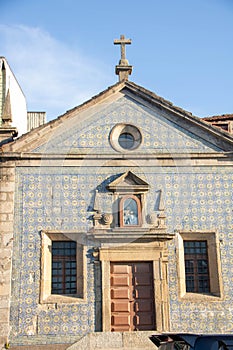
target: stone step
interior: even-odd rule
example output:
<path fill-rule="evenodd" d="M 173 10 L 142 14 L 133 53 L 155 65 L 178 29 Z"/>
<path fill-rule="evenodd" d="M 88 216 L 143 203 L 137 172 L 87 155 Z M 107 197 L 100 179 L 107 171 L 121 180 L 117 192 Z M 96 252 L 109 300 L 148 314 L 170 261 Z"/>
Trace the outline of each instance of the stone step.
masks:
<path fill-rule="evenodd" d="M 71 345 L 69 344 L 49 344 L 45 345 L 32 345 L 10 346 L 9 350 L 49 350 L 65 350 Z"/>
<path fill-rule="evenodd" d="M 153 344 L 149 338 L 152 334 L 156 334 L 156 331 L 140 331 L 138 332 L 106 332 L 90 333 L 85 336 L 77 342 L 66 349 L 69 350 L 120 350 L 157 350 L 156 346 Z"/>

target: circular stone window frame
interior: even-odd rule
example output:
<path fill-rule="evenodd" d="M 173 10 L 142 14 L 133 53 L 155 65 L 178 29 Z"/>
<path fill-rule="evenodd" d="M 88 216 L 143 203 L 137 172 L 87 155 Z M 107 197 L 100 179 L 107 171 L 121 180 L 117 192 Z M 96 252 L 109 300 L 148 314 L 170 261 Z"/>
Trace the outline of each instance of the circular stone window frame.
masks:
<path fill-rule="evenodd" d="M 111 145 L 116 151 L 121 152 L 131 152 L 137 149 L 142 143 L 143 138 L 142 137 L 141 131 L 135 126 L 131 124 L 123 123 L 121 123 L 114 126 L 110 133 L 110 143 Z M 127 148 L 122 147 L 119 142 L 119 136 L 126 133 L 130 134 L 132 135 L 134 139 L 134 143 L 133 147 Z"/>

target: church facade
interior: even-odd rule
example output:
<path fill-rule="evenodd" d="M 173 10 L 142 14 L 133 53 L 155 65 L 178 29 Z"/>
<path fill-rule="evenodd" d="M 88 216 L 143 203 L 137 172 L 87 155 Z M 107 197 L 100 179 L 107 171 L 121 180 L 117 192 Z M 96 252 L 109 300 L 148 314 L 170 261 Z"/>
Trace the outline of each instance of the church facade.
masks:
<path fill-rule="evenodd" d="M 3 342 L 17 345 L 50 344 L 71 344 L 91 333 L 148 331 L 157 332 L 230 333 L 233 328 L 232 300 L 233 262 L 232 191 L 233 139 L 230 134 L 196 117 L 140 86 L 128 80 L 125 75 L 119 82 L 85 103 L 69 111 L 59 118 L 35 129 L 17 139 L 2 146 L 1 153 L 1 272 L 1 338 Z M 123 67 L 127 67 L 127 62 L 118 65 L 118 72 Z"/>

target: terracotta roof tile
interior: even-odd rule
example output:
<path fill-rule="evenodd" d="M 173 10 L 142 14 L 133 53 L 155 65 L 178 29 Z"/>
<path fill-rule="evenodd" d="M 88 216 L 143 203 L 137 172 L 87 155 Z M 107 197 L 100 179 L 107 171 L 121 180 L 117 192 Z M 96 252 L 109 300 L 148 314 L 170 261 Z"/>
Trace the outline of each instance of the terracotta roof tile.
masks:
<path fill-rule="evenodd" d="M 208 117 L 202 118 L 203 120 L 208 121 L 220 121 L 233 120 L 233 114 L 222 114 L 224 115 L 220 115 Z"/>

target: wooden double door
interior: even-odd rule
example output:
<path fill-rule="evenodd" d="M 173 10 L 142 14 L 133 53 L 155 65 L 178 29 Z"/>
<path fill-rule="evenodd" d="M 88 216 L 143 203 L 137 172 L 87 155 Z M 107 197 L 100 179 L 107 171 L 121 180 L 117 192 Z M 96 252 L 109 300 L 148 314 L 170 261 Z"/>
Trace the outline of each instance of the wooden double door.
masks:
<path fill-rule="evenodd" d="M 151 330 L 155 330 L 155 310 L 153 280 L 153 266 L 152 262 L 111 262 L 110 268 L 111 276 L 111 283 L 110 287 L 111 299 L 111 331 L 130 331 Z"/>

